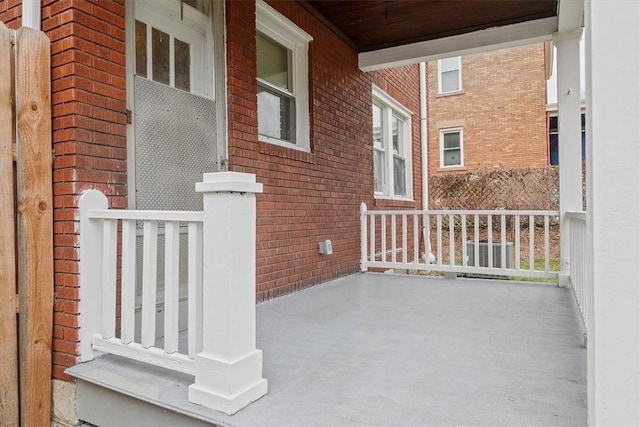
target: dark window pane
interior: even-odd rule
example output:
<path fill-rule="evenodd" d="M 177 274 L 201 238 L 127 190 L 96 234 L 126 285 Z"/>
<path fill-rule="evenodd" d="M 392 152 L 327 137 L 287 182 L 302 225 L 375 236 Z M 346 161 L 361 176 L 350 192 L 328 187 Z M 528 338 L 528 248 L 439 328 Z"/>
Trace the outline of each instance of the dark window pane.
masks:
<path fill-rule="evenodd" d="M 383 147 L 382 136 L 382 112 L 381 108 L 374 104 L 372 109 L 373 121 L 373 137 L 374 147 L 381 148 Z"/>
<path fill-rule="evenodd" d="M 444 166 L 454 166 L 461 165 L 461 151 L 458 149 L 453 149 L 449 150 L 446 150 L 443 154 Z"/>
<path fill-rule="evenodd" d="M 394 189 L 395 195 L 403 196 L 407 196 L 406 185 L 406 178 L 405 161 L 403 158 L 394 156 Z"/>
<path fill-rule="evenodd" d="M 168 34 L 154 28 L 152 28 L 152 58 L 153 80 L 165 84 L 170 84 L 170 38 Z"/>
<path fill-rule="evenodd" d="M 294 100 L 287 96 L 265 88 L 259 85 L 258 96 L 258 128 L 259 134 L 289 142 L 295 143 L 294 134 L 293 117 L 294 111 Z"/>
<path fill-rule="evenodd" d="M 290 90 L 289 78 L 289 50 L 278 44 L 272 40 L 258 33 L 257 38 L 257 74 L 259 78 L 279 88 L 286 90 Z"/>
<path fill-rule="evenodd" d="M 459 70 L 448 71 L 442 72 L 441 81 L 441 85 L 442 93 L 451 92 L 460 90 L 459 83 Z"/>
<path fill-rule="evenodd" d="M 137 20 L 135 22 L 135 48 L 136 66 L 135 73 L 140 76 L 147 77 L 147 45 L 146 24 Z"/>
<path fill-rule="evenodd" d="M 174 40 L 175 79 L 175 87 L 186 91 L 190 91 L 190 45 L 177 39 Z"/>
<path fill-rule="evenodd" d="M 460 135 L 457 131 L 452 133 L 445 133 L 444 136 L 444 148 L 446 149 L 455 148 L 459 148 L 460 146 Z"/>
<path fill-rule="evenodd" d="M 380 193 L 384 192 L 385 185 L 386 181 L 386 176 L 385 172 L 386 168 L 385 152 L 381 150 L 374 150 L 374 191 Z"/>

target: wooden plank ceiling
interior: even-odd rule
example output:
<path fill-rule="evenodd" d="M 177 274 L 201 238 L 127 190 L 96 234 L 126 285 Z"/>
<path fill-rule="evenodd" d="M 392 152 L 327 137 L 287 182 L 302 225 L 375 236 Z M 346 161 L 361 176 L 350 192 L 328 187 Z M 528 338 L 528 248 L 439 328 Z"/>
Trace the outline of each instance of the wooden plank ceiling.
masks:
<path fill-rule="evenodd" d="M 417 42 L 457 35 L 494 27 L 557 16 L 557 0 L 299 0 L 305 7 L 313 12 L 359 52 L 365 52 Z"/>

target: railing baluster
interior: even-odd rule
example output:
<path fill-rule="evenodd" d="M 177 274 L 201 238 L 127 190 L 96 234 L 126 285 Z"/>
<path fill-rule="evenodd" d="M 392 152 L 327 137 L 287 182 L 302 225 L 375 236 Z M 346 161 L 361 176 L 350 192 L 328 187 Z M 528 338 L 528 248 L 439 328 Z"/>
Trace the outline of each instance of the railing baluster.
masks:
<path fill-rule="evenodd" d="M 529 215 L 529 270 L 534 271 L 535 258 L 534 251 L 535 228 L 535 219 L 533 215 Z"/>
<path fill-rule="evenodd" d="M 462 256 L 462 265 L 466 268 L 468 264 L 467 241 L 467 229 L 466 214 L 461 214 L 461 234 Z"/>
<path fill-rule="evenodd" d="M 549 216 L 545 214 L 544 219 L 544 239 L 545 253 L 544 258 L 545 272 L 549 272 L 550 270 L 550 258 L 549 254 L 550 250 L 549 245 Z"/>
<path fill-rule="evenodd" d="M 148 348 L 155 344 L 155 328 L 156 324 L 155 320 L 156 312 L 157 260 L 157 234 L 158 226 L 157 221 L 144 221 L 143 232 L 143 269 L 142 298 L 141 343 L 143 347 Z"/>
<path fill-rule="evenodd" d="M 515 254 L 514 252 L 515 260 L 515 269 L 520 270 L 521 261 L 520 244 L 521 237 L 520 234 L 520 215 L 516 213 L 515 218 L 515 222 L 514 226 L 515 230 Z"/>
<path fill-rule="evenodd" d="M 372 212 L 370 216 L 370 262 L 375 262 L 375 229 L 375 214 Z"/>
<path fill-rule="evenodd" d="M 441 214 L 437 214 L 436 218 L 437 220 L 436 224 L 437 234 L 437 265 L 442 265 L 442 216 Z"/>
<path fill-rule="evenodd" d="M 504 269 L 506 268 L 506 221 L 505 214 L 501 214 L 501 246 L 500 244 L 501 250 L 501 268 Z"/>
<path fill-rule="evenodd" d="M 188 352 L 189 356 L 193 358 L 202 348 L 202 260 L 202 223 L 189 223 L 188 228 Z"/>
<path fill-rule="evenodd" d="M 121 339 L 123 344 L 128 344 L 134 340 L 135 330 L 135 309 L 136 275 L 136 220 L 122 220 L 122 263 L 121 304 Z"/>
<path fill-rule="evenodd" d="M 386 215 L 382 214 L 384 215 L 381 215 L 381 261 L 385 263 L 387 258 L 386 253 Z"/>
<path fill-rule="evenodd" d="M 408 226 L 407 221 L 407 215 L 403 213 L 402 218 L 402 255 L 403 263 L 406 264 L 408 259 L 408 253 L 407 255 L 408 247 L 408 238 L 407 233 L 408 235 L 407 226 Z"/>
<path fill-rule="evenodd" d="M 419 217 L 416 213 L 413 216 L 414 229 L 413 238 L 413 243 L 414 249 L 413 254 L 414 256 L 413 263 L 416 264 L 419 262 L 419 242 L 420 238 L 419 229 Z"/>
<path fill-rule="evenodd" d="M 450 248 L 449 253 L 449 265 L 454 267 L 455 263 L 455 236 L 454 219 L 453 214 L 449 214 L 449 244 Z"/>
<path fill-rule="evenodd" d="M 396 215 L 392 213 L 391 218 L 391 232 L 392 248 L 392 252 L 391 259 L 393 263 L 397 263 L 397 248 L 396 235 L 397 231 L 396 226 Z"/>
<path fill-rule="evenodd" d="M 495 267 L 493 260 L 493 233 L 492 224 L 493 218 L 490 213 L 487 217 L 487 234 L 488 240 L 487 238 L 488 252 L 488 262 L 487 267 L 491 268 Z"/>
<path fill-rule="evenodd" d="M 103 267 L 102 290 L 102 321 L 101 334 L 103 338 L 108 339 L 115 335 L 116 297 L 116 274 L 117 252 L 117 220 L 114 219 L 104 220 L 103 227 Z"/>
<path fill-rule="evenodd" d="M 178 222 L 165 222 L 165 250 L 164 293 L 164 349 L 166 353 L 172 353 L 178 351 L 179 289 L 179 258 L 180 228 Z"/>
<path fill-rule="evenodd" d="M 479 239 L 479 215 L 475 213 L 474 218 L 474 267 L 478 267 L 479 265 L 479 248 L 480 244 Z"/>

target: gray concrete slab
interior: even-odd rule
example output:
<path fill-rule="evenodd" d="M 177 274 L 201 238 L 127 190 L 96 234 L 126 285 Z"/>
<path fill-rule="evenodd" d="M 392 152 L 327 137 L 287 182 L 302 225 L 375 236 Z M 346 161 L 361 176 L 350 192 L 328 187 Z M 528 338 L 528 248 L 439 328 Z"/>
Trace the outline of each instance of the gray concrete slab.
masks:
<path fill-rule="evenodd" d="M 187 413 L 223 426 L 245 427 L 252 426 L 557 426 L 586 425 L 586 351 L 582 346 L 582 326 L 571 290 L 554 286 L 483 280 L 452 280 L 382 274 L 359 274 L 261 304 L 257 308 L 258 345 L 264 352 L 264 376 L 269 380 L 269 394 L 233 416 L 227 416 L 186 402 L 187 387 L 193 380 L 177 374 L 167 380 L 150 369 L 161 406 Z M 134 372 L 144 369 L 117 358 L 104 358 L 73 368 L 81 378 L 108 386 L 111 381 L 122 389 L 124 378 L 137 382 Z"/>
<path fill-rule="evenodd" d="M 380 274 L 360 274 L 262 304 L 258 308 L 258 346 L 264 350 L 265 376 L 269 381 L 270 392 L 267 396 L 229 419 L 236 426 L 274 425 L 281 426 L 341 425 L 540 425 L 586 425 L 586 351 L 582 346 L 582 328 L 571 290 L 551 286 L 482 280 L 450 280 Z"/>

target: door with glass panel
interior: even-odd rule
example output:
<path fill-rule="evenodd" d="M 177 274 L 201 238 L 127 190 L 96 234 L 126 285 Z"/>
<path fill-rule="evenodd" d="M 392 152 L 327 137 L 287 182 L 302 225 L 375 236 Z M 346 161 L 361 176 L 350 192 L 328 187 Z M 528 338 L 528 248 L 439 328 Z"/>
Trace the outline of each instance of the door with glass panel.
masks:
<path fill-rule="evenodd" d="M 132 2 L 133 18 L 129 23 L 129 53 L 128 71 L 129 105 L 132 112 L 128 138 L 129 144 L 129 185 L 136 190 L 130 193 L 130 207 L 137 209 L 164 210 L 202 210 L 202 196 L 195 192 L 195 183 L 202 181 L 202 173 L 217 171 L 217 153 L 216 106 L 213 96 L 213 57 L 211 37 L 211 0 L 136 0 Z M 162 334 L 164 282 L 164 234 L 161 226 L 158 235 L 157 300 L 157 318 L 156 333 L 159 338 Z M 186 232 L 180 236 L 180 323 L 186 325 L 187 237 Z M 142 275 L 141 262 L 143 255 L 142 230 L 139 230 L 138 245 L 137 298 L 140 302 Z"/>

